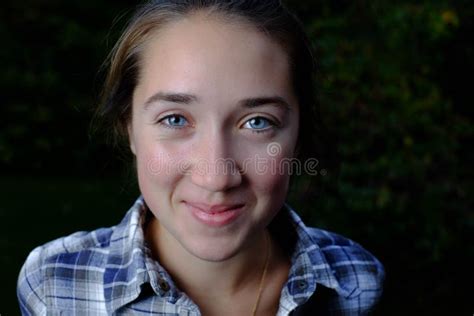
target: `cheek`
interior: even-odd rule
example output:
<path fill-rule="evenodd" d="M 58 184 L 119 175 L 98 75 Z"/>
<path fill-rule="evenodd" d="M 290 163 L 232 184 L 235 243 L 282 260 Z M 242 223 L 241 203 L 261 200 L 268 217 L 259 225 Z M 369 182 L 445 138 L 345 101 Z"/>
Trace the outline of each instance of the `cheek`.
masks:
<path fill-rule="evenodd" d="M 273 198 L 280 195 L 285 196 L 287 192 L 288 188 L 290 175 L 285 165 L 289 158 L 287 158 L 286 153 L 279 153 L 275 154 L 267 154 L 254 157 L 256 158 L 246 160 L 244 169 L 252 187 L 258 192 L 263 195 L 267 195 Z"/>
<path fill-rule="evenodd" d="M 257 200 L 257 209 L 260 210 L 258 214 L 267 214 L 264 216 L 271 216 L 268 218 L 273 218 L 277 211 L 280 210 L 286 199 L 289 185 L 289 176 L 284 174 L 280 174 L 277 172 L 268 172 L 264 174 L 255 175 L 250 179 L 253 193 L 254 193 Z"/>
<path fill-rule="evenodd" d="M 253 179 L 254 188 L 259 192 L 272 198 L 276 196 L 282 196 L 280 195 L 286 196 L 287 190 L 288 190 L 289 178 L 287 175 L 283 175 L 275 174 L 267 173 L 269 174 L 259 175 Z"/>
<path fill-rule="evenodd" d="M 156 186 L 165 187 L 172 184 L 182 172 L 181 170 L 185 170 L 185 162 L 179 154 L 169 152 L 162 146 L 155 144 L 150 144 L 147 146 L 141 146 L 137 152 L 136 156 L 137 172 L 141 189 L 143 190 L 150 189 L 149 186 L 152 184 Z"/>

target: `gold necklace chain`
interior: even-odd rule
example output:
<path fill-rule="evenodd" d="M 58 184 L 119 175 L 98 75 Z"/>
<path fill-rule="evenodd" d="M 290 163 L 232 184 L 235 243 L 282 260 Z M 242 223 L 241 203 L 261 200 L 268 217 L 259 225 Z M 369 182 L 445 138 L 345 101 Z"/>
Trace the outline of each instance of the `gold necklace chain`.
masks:
<path fill-rule="evenodd" d="M 257 311 L 264 285 L 267 272 L 269 264 L 269 260 L 271 252 L 271 247 L 269 238 L 268 234 L 269 233 L 265 234 L 266 238 L 267 251 L 264 268 L 262 273 L 256 300 L 255 304 L 252 311 L 252 316 L 255 316 Z"/>

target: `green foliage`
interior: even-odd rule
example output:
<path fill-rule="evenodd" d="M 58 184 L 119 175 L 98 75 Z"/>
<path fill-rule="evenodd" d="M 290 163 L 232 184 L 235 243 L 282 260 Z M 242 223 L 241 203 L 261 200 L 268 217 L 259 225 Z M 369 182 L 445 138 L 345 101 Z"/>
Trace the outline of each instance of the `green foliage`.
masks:
<path fill-rule="evenodd" d="M 304 201 L 305 215 L 315 224 L 353 237 L 381 258 L 387 269 L 387 286 L 381 314 L 404 315 L 409 305 L 414 314 L 448 314 L 454 311 L 468 311 L 468 289 L 434 281 L 433 273 L 444 276 L 448 268 L 459 269 L 450 273 L 449 278 L 465 278 L 465 274 L 474 262 L 472 240 L 473 224 L 472 201 L 472 152 L 463 150 L 467 140 L 473 141 L 474 129 L 470 118 L 462 114 L 468 111 L 468 91 L 463 92 L 466 98 L 455 104 L 453 96 L 445 92 L 463 80 L 461 71 L 447 80 L 439 77 L 445 76 L 444 69 L 453 42 L 466 35 L 462 23 L 469 23 L 458 6 L 445 2 L 424 2 L 419 4 L 378 2 L 370 4 L 359 2 L 336 6 L 331 3 L 304 9 L 316 13 L 306 23 L 319 58 L 320 78 L 318 85 L 324 119 L 337 140 L 342 163 L 339 174 L 331 173 L 321 180 L 327 192 L 310 203 Z M 422 292 L 427 283 L 432 285 L 428 293 Z M 403 303 L 399 303 L 399 292 L 404 294 Z M 453 255 L 460 261 L 453 264 Z"/>

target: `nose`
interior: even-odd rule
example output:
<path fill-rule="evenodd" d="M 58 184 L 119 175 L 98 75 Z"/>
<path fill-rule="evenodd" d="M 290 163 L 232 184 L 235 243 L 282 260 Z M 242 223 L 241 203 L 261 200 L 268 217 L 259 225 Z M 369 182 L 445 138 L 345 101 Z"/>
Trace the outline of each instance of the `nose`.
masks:
<path fill-rule="evenodd" d="M 192 153 L 191 176 L 192 182 L 198 186 L 212 192 L 226 191 L 241 184 L 242 180 L 242 175 L 235 160 L 231 154 L 233 147 L 232 141 L 228 139 L 221 133 L 213 133 L 216 135 L 203 135 L 202 139 L 195 144 L 195 149 Z"/>

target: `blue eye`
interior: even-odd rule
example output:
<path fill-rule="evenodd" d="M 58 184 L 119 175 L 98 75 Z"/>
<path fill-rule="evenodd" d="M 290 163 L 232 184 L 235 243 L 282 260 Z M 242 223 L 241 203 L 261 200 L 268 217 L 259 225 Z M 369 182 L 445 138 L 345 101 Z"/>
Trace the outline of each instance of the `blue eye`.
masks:
<path fill-rule="evenodd" d="M 252 130 L 256 132 L 263 132 L 275 126 L 273 122 L 266 118 L 262 117 L 254 117 L 249 120 L 244 124 L 244 128 L 247 128 Z"/>
<path fill-rule="evenodd" d="M 188 121 L 181 115 L 175 114 L 171 114 L 159 120 L 158 123 L 161 124 L 165 125 L 166 127 L 175 128 L 180 128 L 185 127 L 188 123 Z"/>

